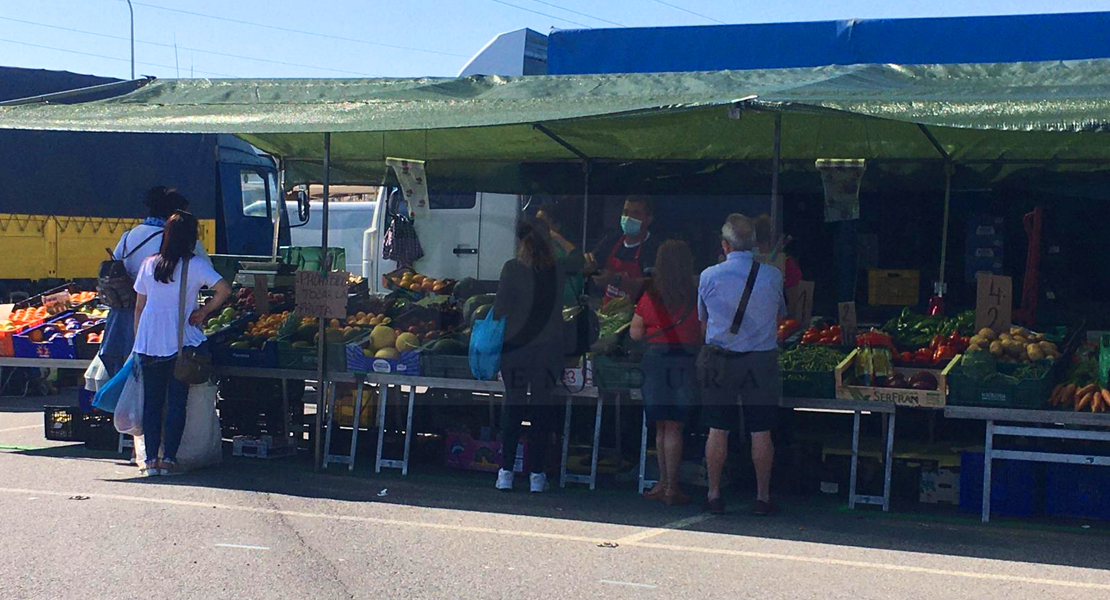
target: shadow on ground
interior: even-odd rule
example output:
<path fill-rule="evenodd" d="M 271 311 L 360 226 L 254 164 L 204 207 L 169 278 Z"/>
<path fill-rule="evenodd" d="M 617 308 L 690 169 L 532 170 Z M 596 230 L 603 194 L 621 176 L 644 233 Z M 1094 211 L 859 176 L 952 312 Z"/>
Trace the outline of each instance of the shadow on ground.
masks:
<path fill-rule="evenodd" d="M 351 475 L 344 466 L 316 472 L 303 451 L 300 457 L 265 461 L 226 456 L 230 449 L 226 447 L 224 464 L 175 478 L 141 479 L 112 480 L 120 486 L 119 494 L 140 495 L 147 486 L 199 487 L 352 502 L 376 502 L 414 507 L 526 516 L 641 527 L 659 527 L 701 513 L 697 505 L 672 508 L 637 497 L 633 484 L 591 491 L 582 486 L 571 486 L 542 495 L 526 494 L 524 478 L 518 478 L 516 492 L 506 493 L 493 490 L 493 474 L 462 472 L 422 464 L 408 477 L 394 471 L 375 474 L 370 459 Z M 975 516 L 954 511 L 882 513 L 871 507 L 849 512 L 840 498 L 824 496 L 778 498 L 782 513 L 770 518 L 751 517 L 745 512 L 747 492 L 733 490 L 730 497 L 736 500 L 728 514 L 684 527 L 684 531 L 921 553 L 1102 569 L 1110 567 L 1110 551 L 1105 544 L 1110 526 L 1051 520 L 998 521 L 983 526 Z M 26 455 L 68 459 L 110 461 L 125 466 L 126 460 L 113 452 L 91 450 L 78 445 L 22 451 Z"/>

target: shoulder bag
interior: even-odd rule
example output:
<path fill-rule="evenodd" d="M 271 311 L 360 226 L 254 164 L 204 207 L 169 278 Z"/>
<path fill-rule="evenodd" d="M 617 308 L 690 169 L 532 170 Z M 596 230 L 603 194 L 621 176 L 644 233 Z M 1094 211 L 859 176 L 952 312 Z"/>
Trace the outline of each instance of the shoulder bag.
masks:
<path fill-rule="evenodd" d="M 161 230 L 150 235 L 131 251 L 127 252 L 127 241 L 129 233 L 124 236 L 123 257 L 115 257 L 111 249 L 106 249 L 110 259 L 101 263 L 98 271 L 97 286 L 98 297 L 102 303 L 114 309 L 130 309 L 135 306 L 136 294 L 133 288 L 134 280 L 127 271 L 125 261 L 158 235 L 163 235 Z"/>
<path fill-rule="evenodd" d="M 179 300 L 179 316 L 177 324 L 178 351 L 174 367 L 174 376 L 177 380 L 190 385 L 197 385 L 205 383 L 210 380 L 212 368 L 210 356 L 197 353 L 196 348 L 184 347 L 184 331 L 186 315 L 185 310 L 188 285 L 188 267 L 192 257 L 182 257 L 182 264 Z"/>
<path fill-rule="evenodd" d="M 701 347 L 696 361 L 697 375 L 700 384 L 704 387 L 717 387 L 721 385 L 721 380 L 726 368 L 725 361 L 729 351 L 708 343 Z M 753 261 L 730 331 L 733 336 L 737 335 L 740 329 L 760 267 L 759 263 Z"/>

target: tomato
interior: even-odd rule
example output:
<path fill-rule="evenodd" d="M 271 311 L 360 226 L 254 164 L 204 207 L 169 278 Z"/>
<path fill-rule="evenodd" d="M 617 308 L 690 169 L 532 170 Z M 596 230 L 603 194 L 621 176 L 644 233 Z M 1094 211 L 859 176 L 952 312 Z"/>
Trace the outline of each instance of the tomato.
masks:
<path fill-rule="evenodd" d="M 799 323 L 796 319 L 788 318 L 783 321 L 783 326 L 787 327 L 788 329 L 792 329 L 797 328 L 801 325 Z"/>
<path fill-rule="evenodd" d="M 839 335 L 841 334 L 841 327 L 838 325 L 834 325 L 829 328 L 829 331 L 834 334 Z"/>
<path fill-rule="evenodd" d="M 916 364 L 927 365 L 932 364 L 935 352 L 927 348 L 921 348 L 913 355 L 913 363 Z"/>
<path fill-rule="evenodd" d="M 900 353 L 899 358 L 900 362 L 907 365 L 913 363 L 914 359 L 914 354 L 908 351 L 904 351 Z"/>
<path fill-rule="evenodd" d="M 939 346 L 935 351 L 933 358 L 933 363 L 948 362 L 958 354 L 957 350 L 951 346 Z"/>
<path fill-rule="evenodd" d="M 933 337 L 929 345 L 929 349 L 936 351 L 935 350 L 939 347 L 946 344 L 948 340 L 944 335 L 938 334 Z"/>

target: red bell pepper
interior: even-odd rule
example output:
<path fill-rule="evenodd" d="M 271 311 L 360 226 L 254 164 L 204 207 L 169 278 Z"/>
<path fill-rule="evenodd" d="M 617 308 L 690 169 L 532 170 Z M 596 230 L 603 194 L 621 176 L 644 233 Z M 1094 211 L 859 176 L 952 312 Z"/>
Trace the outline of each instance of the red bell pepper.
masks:
<path fill-rule="evenodd" d="M 940 334 L 936 334 L 932 339 L 928 348 L 935 351 L 939 347 L 946 344 L 948 342 L 948 338 L 945 336 Z"/>
<path fill-rule="evenodd" d="M 917 350 L 913 358 L 913 363 L 919 365 L 930 365 L 933 363 L 934 351 L 927 348 L 922 348 Z"/>
<path fill-rule="evenodd" d="M 937 348 L 933 356 L 933 363 L 946 363 L 955 357 L 958 353 L 956 349 L 952 346 L 942 345 Z"/>

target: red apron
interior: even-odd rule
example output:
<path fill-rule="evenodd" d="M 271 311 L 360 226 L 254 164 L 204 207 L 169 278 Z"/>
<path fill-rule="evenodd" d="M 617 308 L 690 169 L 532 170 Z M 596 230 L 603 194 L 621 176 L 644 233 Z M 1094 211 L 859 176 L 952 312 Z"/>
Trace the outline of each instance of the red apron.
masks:
<path fill-rule="evenodd" d="M 623 280 L 631 279 L 640 279 L 644 277 L 639 260 L 646 239 L 637 246 L 634 256 L 629 260 L 622 260 L 617 257 L 617 253 L 625 241 L 625 237 L 621 236 L 612 250 L 603 269 L 614 274 L 620 274 Z M 614 285 L 609 283 L 602 304 L 603 306 L 613 299 L 630 296 Z"/>

